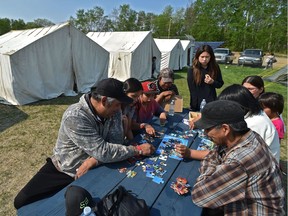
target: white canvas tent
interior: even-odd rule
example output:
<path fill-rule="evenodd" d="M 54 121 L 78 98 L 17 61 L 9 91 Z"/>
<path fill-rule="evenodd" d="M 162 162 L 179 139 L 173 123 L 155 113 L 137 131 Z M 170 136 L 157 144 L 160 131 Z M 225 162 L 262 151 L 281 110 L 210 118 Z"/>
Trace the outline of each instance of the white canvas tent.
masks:
<path fill-rule="evenodd" d="M 0 97 L 4 99 L 4 102 L 16 105 L 23 105 L 43 99 L 49 99 L 57 97 L 62 94 L 69 95 L 75 95 L 73 88 L 75 82 L 79 92 L 84 92 L 89 90 L 100 78 L 107 78 L 108 52 L 91 40 L 84 34 L 68 23 L 64 23 L 48 27 L 25 30 L 12 31 L 0 36 Z"/>
<path fill-rule="evenodd" d="M 173 70 L 178 70 L 182 68 L 181 62 L 181 58 L 183 51 L 183 49 L 179 39 L 154 39 L 156 44 L 158 47 L 161 53 L 161 64 L 160 69 L 162 69 L 168 67 Z"/>
<path fill-rule="evenodd" d="M 181 57 L 181 66 L 184 67 L 191 65 L 192 61 L 193 47 L 194 47 L 192 42 L 189 40 L 180 40 L 183 50 Z"/>
<path fill-rule="evenodd" d="M 110 77 L 116 78 L 123 81 L 128 78 L 132 77 L 136 78 L 140 80 L 145 80 L 151 78 L 152 61 L 152 57 L 155 55 L 159 62 L 157 70 L 155 71 L 159 71 L 160 67 L 160 62 L 161 54 L 152 37 L 152 33 L 149 31 L 141 31 L 137 32 L 90 32 L 86 35 L 93 40 L 109 52 L 110 54 L 109 60 L 108 75 Z"/>

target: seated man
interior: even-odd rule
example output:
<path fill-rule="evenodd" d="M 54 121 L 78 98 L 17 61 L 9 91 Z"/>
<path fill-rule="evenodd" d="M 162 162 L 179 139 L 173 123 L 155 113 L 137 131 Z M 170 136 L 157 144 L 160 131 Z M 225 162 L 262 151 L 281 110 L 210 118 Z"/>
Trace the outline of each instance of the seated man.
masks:
<path fill-rule="evenodd" d="M 145 129 L 147 133 L 151 135 L 155 135 L 155 131 L 154 128 L 148 123 L 152 120 L 153 116 L 157 116 L 159 117 L 161 122 L 166 121 L 166 113 L 162 107 L 154 100 L 155 96 L 158 92 L 155 84 L 156 83 L 147 81 L 142 83 L 143 91 L 135 105 L 135 116 L 133 117 L 132 124 L 132 129 L 135 133 L 139 132 L 140 129 Z"/>
<path fill-rule="evenodd" d="M 245 112 L 239 104 L 233 101 L 225 100 L 218 100 L 208 103 L 203 109 L 201 119 L 194 123 L 196 127 L 202 129 L 212 140 L 216 145 L 215 149 L 210 151 L 201 163 L 200 171 L 200 175 L 197 179 L 192 192 L 192 199 L 195 204 L 204 208 L 202 214 L 207 215 L 206 212 L 212 209 L 213 214 L 218 211 L 225 215 L 284 215 L 284 199 L 285 193 L 282 185 L 281 174 L 278 164 L 265 142 L 257 133 L 249 129 L 244 119 Z"/>
<path fill-rule="evenodd" d="M 178 89 L 176 85 L 172 83 L 174 82 L 174 71 L 168 68 L 165 68 L 161 70 L 157 80 L 153 81 L 156 85 L 156 86 L 158 93 L 155 100 L 163 107 L 164 107 L 165 102 L 167 102 L 175 95 L 179 95 Z"/>
<path fill-rule="evenodd" d="M 121 103 L 131 103 L 133 100 L 126 95 L 123 90 L 123 82 L 112 78 L 108 78 L 99 82 L 97 86 L 91 90 L 91 93 L 83 95 L 77 104 L 70 105 L 63 115 L 57 141 L 51 158 L 47 158 L 46 163 L 17 195 L 14 201 L 14 206 L 17 209 L 25 205 L 50 196 L 56 193 L 86 172 L 85 167 L 89 168 L 98 164 L 96 163 L 107 163 L 121 161 L 140 154 L 149 155 L 153 153 L 155 149 L 153 146 L 147 143 L 135 147 L 122 145 L 124 138 L 121 115 Z M 81 165 L 81 173 L 76 172 Z"/>

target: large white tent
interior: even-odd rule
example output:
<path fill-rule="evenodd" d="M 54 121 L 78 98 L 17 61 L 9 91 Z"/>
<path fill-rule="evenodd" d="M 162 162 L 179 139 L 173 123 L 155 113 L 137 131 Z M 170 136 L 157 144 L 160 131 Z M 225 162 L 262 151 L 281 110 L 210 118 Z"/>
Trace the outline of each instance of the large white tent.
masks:
<path fill-rule="evenodd" d="M 192 41 L 188 40 L 180 40 L 183 50 L 181 58 L 181 66 L 184 67 L 188 66 L 192 64 L 192 56 L 194 49 L 194 43 L 193 45 Z"/>
<path fill-rule="evenodd" d="M 108 72 L 108 76 L 124 81 L 128 78 L 132 77 L 136 78 L 140 80 L 145 80 L 151 78 L 152 62 L 152 57 L 155 55 L 159 63 L 156 66 L 156 71 L 160 71 L 160 62 L 161 54 L 153 39 L 151 31 L 140 31 L 136 32 L 90 32 L 86 35 L 100 45 L 110 53 L 109 62 Z"/>
<path fill-rule="evenodd" d="M 76 83 L 79 92 L 87 92 L 100 79 L 108 77 L 107 70 L 109 53 L 97 44 L 91 40 L 84 34 L 68 23 L 64 23 L 48 27 L 13 31 L 0 36 L 0 97 L 4 99 L 4 102 L 16 105 L 23 105 L 43 99 L 49 99 L 57 97 L 62 94 L 69 95 L 75 95 L 73 88 Z"/>
<path fill-rule="evenodd" d="M 181 60 L 183 49 L 181 43 L 179 39 L 154 39 L 156 44 L 158 47 L 161 53 L 161 62 L 160 69 L 166 68 L 168 67 L 173 70 L 177 70 L 182 69 Z"/>

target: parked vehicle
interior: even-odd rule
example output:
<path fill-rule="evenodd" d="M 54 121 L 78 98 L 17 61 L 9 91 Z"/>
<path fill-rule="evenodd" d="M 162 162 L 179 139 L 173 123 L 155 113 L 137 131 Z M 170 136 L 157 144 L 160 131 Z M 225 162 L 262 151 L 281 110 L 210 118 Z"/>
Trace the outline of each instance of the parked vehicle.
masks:
<path fill-rule="evenodd" d="M 261 49 L 247 49 L 240 53 L 240 56 L 238 60 L 238 65 L 248 65 L 253 66 L 262 67 L 264 53 L 263 52 Z"/>
<path fill-rule="evenodd" d="M 235 58 L 234 53 L 232 53 L 230 49 L 226 48 L 216 48 L 215 50 L 214 48 L 214 53 L 216 62 L 219 63 L 232 64 L 234 59 L 236 59 L 236 56 Z"/>

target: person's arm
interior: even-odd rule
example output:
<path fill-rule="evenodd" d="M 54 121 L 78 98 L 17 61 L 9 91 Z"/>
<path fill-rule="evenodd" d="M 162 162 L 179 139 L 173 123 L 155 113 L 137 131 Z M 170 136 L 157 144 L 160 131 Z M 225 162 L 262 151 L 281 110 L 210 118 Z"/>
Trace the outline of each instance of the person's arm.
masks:
<path fill-rule="evenodd" d="M 128 124 L 126 137 L 128 140 L 132 140 L 134 137 L 132 131 L 131 127 L 132 129 L 132 119 L 128 117 Z"/>
<path fill-rule="evenodd" d="M 133 118 L 131 124 L 131 129 L 134 130 L 138 130 L 145 129 L 146 133 L 147 133 L 153 136 L 154 134 L 155 136 L 155 130 L 150 124 L 146 123 L 140 123 L 136 122 Z"/>
<path fill-rule="evenodd" d="M 92 157 L 88 157 L 81 165 L 77 170 L 76 168 L 76 172 L 75 179 L 77 179 L 81 177 L 81 176 L 88 172 L 88 170 L 89 170 L 97 166 L 98 164 L 98 160 Z"/>
<path fill-rule="evenodd" d="M 224 82 L 222 76 L 221 70 L 219 66 L 218 67 L 218 71 L 217 76 L 213 83 L 212 84 L 213 87 L 216 88 L 221 88 L 224 84 Z"/>
<path fill-rule="evenodd" d="M 228 204 L 234 202 L 245 199 L 245 193 L 248 175 L 246 173 L 244 169 L 238 162 L 234 161 L 228 163 L 218 164 L 217 159 L 211 160 L 208 155 L 202 162 L 202 166 L 200 169 L 200 175 L 197 180 L 193 188 L 192 195 L 192 199 L 195 204 L 201 207 L 213 208 L 217 208 Z"/>
<path fill-rule="evenodd" d="M 88 116 L 84 118 L 79 119 L 79 116 L 70 116 L 65 119 L 65 125 L 63 129 L 65 133 L 73 142 L 76 145 L 90 156 L 104 163 L 116 162 L 124 160 L 136 155 L 137 153 L 133 146 L 126 146 L 121 143 L 114 143 L 108 142 L 104 139 L 102 134 L 99 134 L 99 129 L 96 125 L 92 123 Z M 121 116 L 119 115 L 117 119 L 111 120 L 114 124 L 110 123 L 110 128 L 103 128 L 110 134 L 104 136 L 109 137 L 110 140 L 113 135 L 113 141 L 122 139 L 117 137 L 123 137 L 123 130 L 119 130 L 119 128 L 122 128 Z M 151 149 L 150 153 L 153 153 Z M 107 125 L 103 127 L 108 127 Z"/>
<path fill-rule="evenodd" d="M 191 149 L 184 145 L 178 144 L 175 147 L 176 152 L 178 152 L 184 158 L 191 159 L 202 160 L 209 154 L 209 150 L 195 150 Z"/>
<path fill-rule="evenodd" d="M 169 91 L 164 91 L 157 95 L 155 99 L 155 101 L 161 105 L 165 102 L 169 101 L 171 98 L 175 93 L 173 91 L 167 90 Z"/>

